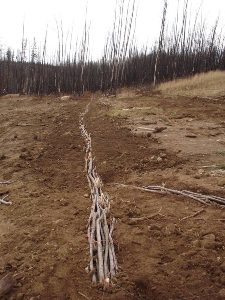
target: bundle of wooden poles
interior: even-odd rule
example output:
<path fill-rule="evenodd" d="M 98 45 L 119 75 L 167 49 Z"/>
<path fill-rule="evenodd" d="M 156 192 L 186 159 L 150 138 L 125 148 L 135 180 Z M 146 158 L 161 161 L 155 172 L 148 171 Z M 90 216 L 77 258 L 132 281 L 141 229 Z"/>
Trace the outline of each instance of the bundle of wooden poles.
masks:
<path fill-rule="evenodd" d="M 99 283 L 105 286 L 109 285 L 112 279 L 116 274 L 118 267 L 115 252 L 112 234 L 114 229 L 115 219 L 110 217 L 110 204 L 109 197 L 103 193 L 101 180 L 97 173 L 93 162 L 91 136 L 87 131 L 84 124 L 84 117 L 88 110 L 90 105 L 87 105 L 86 109 L 80 116 L 80 128 L 82 137 L 84 138 L 86 151 L 85 158 L 85 167 L 88 181 L 91 193 L 91 200 L 92 202 L 91 211 L 88 223 L 88 237 L 90 249 L 90 262 L 88 268 L 92 278 L 92 283 Z"/>

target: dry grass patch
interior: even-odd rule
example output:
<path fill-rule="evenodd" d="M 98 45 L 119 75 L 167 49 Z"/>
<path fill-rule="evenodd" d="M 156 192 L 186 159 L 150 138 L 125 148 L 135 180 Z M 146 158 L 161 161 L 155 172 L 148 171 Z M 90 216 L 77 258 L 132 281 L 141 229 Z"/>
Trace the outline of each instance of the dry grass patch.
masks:
<path fill-rule="evenodd" d="M 140 118 L 145 116 L 154 115 L 158 115 L 162 113 L 162 109 L 161 109 L 158 107 L 153 107 L 155 106 L 149 107 L 151 106 L 141 107 L 125 107 L 113 106 L 115 107 L 111 108 L 107 114 L 108 115 L 111 117 L 126 118 Z"/>
<path fill-rule="evenodd" d="M 199 74 L 189 78 L 181 79 L 176 80 L 164 83 L 159 85 L 156 90 L 166 95 L 177 96 L 199 97 L 206 98 L 216 98 L 225 96 L 225 71 L 211 71 L 211 72 Z"/>
<path fill-rule="evenodd" d="M 118 90 L 120 91 L 117 91 L 117 99 L 132 98 L 136 98 L 137 94 L 136 89 L 131 87 L 127 88 L 122 88 Z"/>

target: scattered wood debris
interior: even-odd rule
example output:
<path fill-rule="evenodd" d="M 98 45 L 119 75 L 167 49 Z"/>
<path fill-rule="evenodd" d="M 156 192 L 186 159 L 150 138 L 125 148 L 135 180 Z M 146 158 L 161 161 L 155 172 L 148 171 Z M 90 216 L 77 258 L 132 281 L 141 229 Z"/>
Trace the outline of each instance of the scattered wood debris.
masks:
<path fill-rule="evenodd" d="M 128 185 L 116 183 L 116 185 L 119 185 L 123 187 L 128 187 L 138 189 L 144 191 L 156 193 L 167 194 L 174 194 L 184 196 L 192 199 L 201 203 L 205 205 L 208 205 L 214 202 L 221 205 L 225 205 L 225 198 L 215 196 L 211 195 L 205 195 L 200 193 L 196 193 L 191 191 L 183 190 L 177 190 L 156 185 L 157 186 L 152 185 L 144 187 L 139 187 L 131 185 Z"/>

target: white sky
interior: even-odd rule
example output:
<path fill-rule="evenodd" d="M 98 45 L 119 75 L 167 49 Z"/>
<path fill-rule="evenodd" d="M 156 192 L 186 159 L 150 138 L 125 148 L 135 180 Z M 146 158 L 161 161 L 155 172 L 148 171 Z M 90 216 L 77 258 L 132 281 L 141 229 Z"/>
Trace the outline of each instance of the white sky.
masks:
<path fill-rule="evenodd" d="M 47 48 L 51 50 L 57 48 L 57 38 L 56 19 L 59 23 L 62 19 L 65 34 L 73 28 L 74 36 L 81 34 L 84 23 L 86 0 L 13 0 L 9 1 L 5 0 L 0 0 L 0 7 L 1 14 L 0 23 L 0 44 L 6 45 L 16 49 L 21 47 L 22 29 L 23 20 L 25 23 L 25 36 L 32 42 L 34 36 L 38 42 L 43 44 L 46 28 L 48 23 L 48 39 Z M 103 48 L 106 35 L 112 24 L 115 4 L 116 0 L 89 0 L 88 9 L 88 14 L 91 24 L 91 48 L 93 56 L 96 57 L 100 55 Z M 136 31 L 136 35 L 139 46 L 155 40 L 159 33 L 163 4 L 163 0 L 139 0 L 139 5 Z M 194 15 L 201 2 L 203 2 L 202 14 L 209 25 L 213 23 L 220 13 L 221 23 L 223 26 L 225 22 L 223 15 L 225 11 L 225 0 L 190 0 L 191 12 Z M 175 18 L 176 14 L 177 0 L 168 0 L 168 20 L 172 22 Z"/>

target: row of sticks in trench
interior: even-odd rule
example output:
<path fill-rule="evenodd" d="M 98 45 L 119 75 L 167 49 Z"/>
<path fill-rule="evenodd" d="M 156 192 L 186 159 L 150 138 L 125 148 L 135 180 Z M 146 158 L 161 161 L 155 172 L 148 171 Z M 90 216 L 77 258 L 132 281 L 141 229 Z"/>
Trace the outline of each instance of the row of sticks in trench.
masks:
<path fill-rule="evenodd" d="M 87 178 L 91 193 L 90 197 L 92 202 L 90 215 L 88 223 L 88 237 L 90 252 L 90 260 L 88 270 L 92 278 L 92 283 L 99 283 L 105 286 L 109 285 L 116 274 L 118 268 L 113 239 L 113 232 L 115 224 L 115 218 L 112 218 L 110 214 L 110 201 L 107 194 L 103 193 L 102 186 L 102 181 L 97 173 L 92 152 L 92 147 L 91 136 L 87 131 L 84 124 L 84 118 L 90 108 L 88 103 L 84 112 L 80 116 L 80 130 L 85 142 L 85 166 Z"/>

